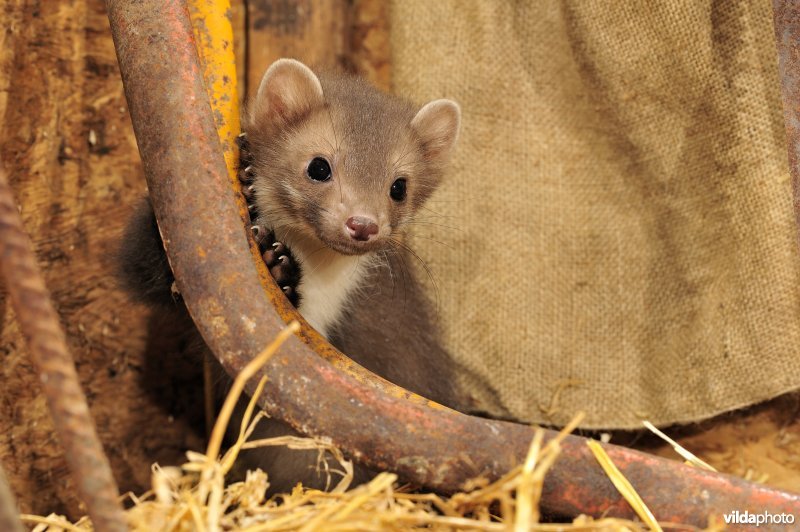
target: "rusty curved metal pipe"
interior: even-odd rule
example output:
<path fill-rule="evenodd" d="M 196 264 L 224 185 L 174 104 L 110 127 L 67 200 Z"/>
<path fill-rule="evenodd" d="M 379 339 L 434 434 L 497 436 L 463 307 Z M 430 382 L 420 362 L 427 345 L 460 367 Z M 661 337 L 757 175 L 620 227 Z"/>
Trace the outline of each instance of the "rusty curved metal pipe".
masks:
<path fill-rule="evenodd" d="M 789 167 L 791 173 L 794 193 L 794 199 L 793 203 L 797 222 L 800 227 L 800 7 L 797 1 L 789 0 L 773 0 L 773 14 L 784 110 L 784 120 L 786 129 Z"/>
<path fill-rule="evenodd" d="M 300 318 L 268 275 L 261 262 L 252 260 L 252 245 L 236 207 L 205 92 L 186 7 L 178 0 L 106 0 L 108 12 L 130 111 L 151 196 L 169 259 L 190 313 L 212 351 L 230 374 L 235 374 L 292 318 L 304 324 L 300 336 L 290 340 L 262 371 L 270 377 L 259 404 L 267 411 L 306 435 L 327 435 L 350 456 L 372 466 L 397 471 L 402 478 L 441 492 L 460 490 L 465 481 L 479 475 L 493 480 L 523 460 L 534 431 L 528 426 L 477 418 L 451 411 L 395 386 L 363 370 L 329 345 Z M 605 449 L 661 521 L 706 526 L 708 515 L 740 510 L 798 513 L 800 496 L 753 484 L 730 476 L 705 472 L 674 462 L 607 444 Z M 581 437 L 569 437 L 562 446 L 562 455 L 548 474 L 542 499 L 544 512 L 568 516 L 604 514 L 629 517 L 634 515 L 596 463 Z M 259 284 L 267 289 L 263 298 Z"/>

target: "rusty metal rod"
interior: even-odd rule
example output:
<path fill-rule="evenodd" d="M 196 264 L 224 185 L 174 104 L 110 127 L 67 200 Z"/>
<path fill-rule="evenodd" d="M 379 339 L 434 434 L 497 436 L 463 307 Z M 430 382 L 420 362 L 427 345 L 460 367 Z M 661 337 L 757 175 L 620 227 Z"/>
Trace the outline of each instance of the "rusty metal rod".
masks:
<path fill-rule="evenodd" d="M 4 171 L 0 167 L 0 265 L 15 313 L 30 350 L 33 362 L 37 370 L 53 421 L 79 494 L 96 529 L 100 531 L 122 531 L 128 529 L 118 498 L 118 490 L 108 462 L 96 433 L 86 400 L 81 389 L 73 360 L 67 348 L 64 334 L 37 265 L 30 238 L 24 231 L 18 209 Z"/>
<path fill-rule="evenodd" d="M 0 530 L 11 532 L 23 532 L 23 527 L 19 517 L 19 511 L 17 507 L 16 500 L 7 480 L 4 469 L 0 465 Z"/>
<path fill-rule="evenodd" d="M 800 165 L 800 117 L 800 8 L 797 1 L 791 0 L 773 0 L 773 15 L 778 57 L 778 63 L 781 82 L 789 164 L 792 180 L 794 195 L 794 208 L 797 222 L 800 228 Z"/>
<path fill-rule="evenodd" d="M 273 416 L 283 420 L 305 435 L 328 436 L 351 457 L 375 467 L 397 471 L 402 478 L 441 492 L 453 492 L 474 476 L 495 479 L 523 460 L 534 431 L 527 426 L 472 417 L 451 411 L 392 385 L 355 365 L 310 329 L 283 297 L 260 261 L 252 260 L 244 225 L 236 209 L 205 91 L 185 5 L 177 0 L 106 0 L 129 108 L 151 196 L 169 259 L 189 310 L 206 342 L 229 373 L 234 375 L 292 318 L 304 323 L 300 338 L 292 338 L 262 371 L 270 376 L 259 404 Z M 661 521 L 706 526 L 708 516 L 738 510 L 781 512 L 798 511 L 800 497 L 608 444 L 605 449 Z M 541 506 L 546 513 L 573 516 L 579 514 L 634 516 L 595 461 L 581 437 L 569 437 L 562 446 L 562 455 L 547 477 Z M 266 286 L 268 298 L 263 297 L 258 282 Z"/>

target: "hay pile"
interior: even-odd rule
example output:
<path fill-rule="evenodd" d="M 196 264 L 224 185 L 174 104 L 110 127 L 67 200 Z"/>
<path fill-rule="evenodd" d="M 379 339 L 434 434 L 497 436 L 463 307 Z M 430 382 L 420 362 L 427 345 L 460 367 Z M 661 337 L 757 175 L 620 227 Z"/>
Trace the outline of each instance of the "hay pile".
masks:
<path fill-rule="evenodd" d="M 545 475 L 558 456 L 560 442 L 580 422 L 580 415 L 555 438 L 543 445 L 544 431 L 536 431 L 525 462 L 494 482 L 475 481 L 469 489 L 449 497 L 410 491 L 408 486 L 399 486 L 395 474 L 383 472 L 366 484 L 350 489 L 354 466 L 326 439 L 284 437 L 250 441 L 249 437 L 265 413 L 255 414 L 256 400 L 266 380 L 262 379 L 246 410 L 238 439 L 228 451 L 220 455 L 222 437 L 236 403 L 247 381 L 297 328 L 293 323 L 237 377 L 217 420 L 206 453 L 187 452 L 188 461 L 180 467 L 152 466 L 152 489 L 139 497 L 129 492 L 124 497 L 131 529 L 138 531 L 267 531 L 290 530 L 405 530 L 409 529 L 505 531 L 540 530 L 661 530 L 646 507 L 614 467 L 599 445 L 592 449 L 611 478 L 645 523 L 611 518 L 595 520 L 582 515 L 569 524 L 540 524 L 539 500 Z M 326 452 L 335 458 L 341 468 L 327 471 L 329 487 L 324 491 L 297 486 L 290 492 L 265 499 L 270 474 L 259 469 L 248 472 L 244 481 L 226 484 L 225 476 L 231 469 L 241 449 L 283 444 L 294 449 L 318 449 L 322 466 L 328 462 L 322 459 Z M 72 524 L 62 516 L 52 514 L 46 517 L 22 515 L 22 520 L 35 526 L 34 531 L 83 531 L 94 530 L 87 516 Z M 721 529 L 715 525 L 708 530 Z"/>

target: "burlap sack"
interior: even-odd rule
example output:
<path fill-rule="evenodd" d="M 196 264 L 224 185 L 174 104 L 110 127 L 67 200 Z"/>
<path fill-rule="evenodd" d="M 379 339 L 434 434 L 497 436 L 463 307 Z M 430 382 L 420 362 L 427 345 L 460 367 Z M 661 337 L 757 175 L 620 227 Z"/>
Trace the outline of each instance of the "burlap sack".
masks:
<path fill-rule="evenodd" d="M 442 326 L 449 346 L 464 367 L 465 379 L 487 411 L 540 423 L 563 423 L 579 410 L 587 411 L 585 427 L 636 428 L 644 418 L 660 424 L 698 420 L 800 387 L 800 274 L 769 1 L 594 2 L 394 0 L 391 9 L 392 56 L 396 91 L 422 101 L 445 96 L 462 103 L 463 129 L 454 169 L 432 203 L 413 245 L 436 275 Z"/>

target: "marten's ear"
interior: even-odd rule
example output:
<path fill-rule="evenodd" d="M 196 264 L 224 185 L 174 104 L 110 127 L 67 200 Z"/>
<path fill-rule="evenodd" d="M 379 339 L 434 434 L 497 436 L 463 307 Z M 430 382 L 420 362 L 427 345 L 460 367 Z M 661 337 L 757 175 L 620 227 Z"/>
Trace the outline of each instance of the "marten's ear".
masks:
<path fill-rule="evenodd" d="M 253 121 L 267 120 L 276 125 L 282 125 L 294 122 L 302 117 L 312 110 L 323 105 L 323 94 L 321 85 L 316 75 L 306 66 L 301 62 L 291 59 L 280 59 L 272 64 L 266 72 L 263 77 L 250 112 L 250 116 Z"/>
<path fill-rule="evenodd" d="M 429 158 L 443 162 L 447 160 L 458 138 L 461 114 L 459 105 L 451 100 L 440 99 L 428 103 L 418 112 L 411 122 L 411 126 L 420 138 L 423 149 Z"/>

